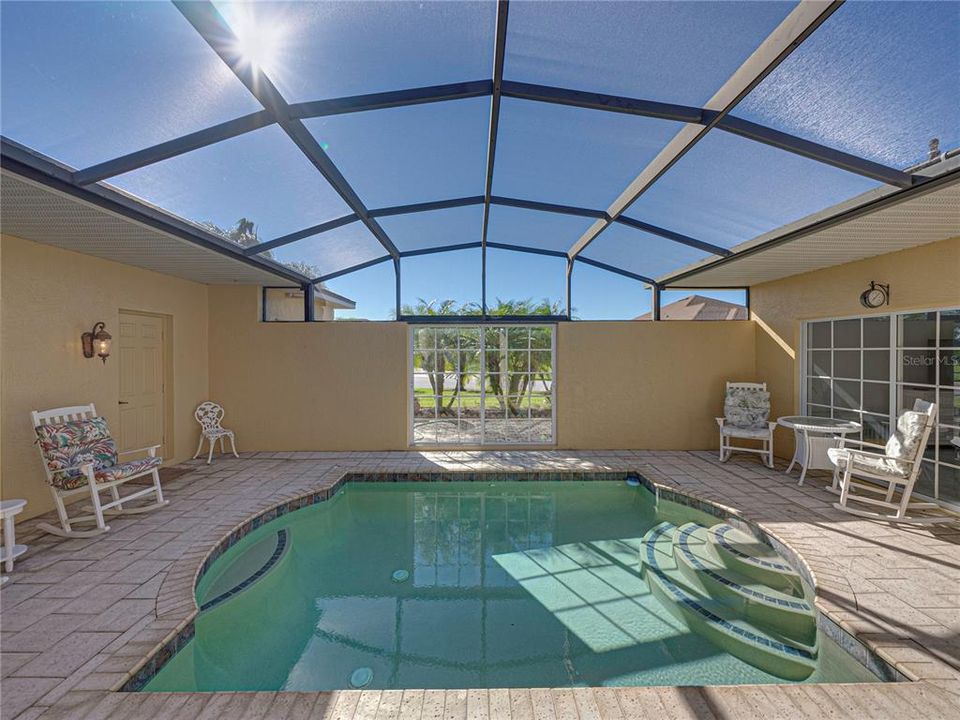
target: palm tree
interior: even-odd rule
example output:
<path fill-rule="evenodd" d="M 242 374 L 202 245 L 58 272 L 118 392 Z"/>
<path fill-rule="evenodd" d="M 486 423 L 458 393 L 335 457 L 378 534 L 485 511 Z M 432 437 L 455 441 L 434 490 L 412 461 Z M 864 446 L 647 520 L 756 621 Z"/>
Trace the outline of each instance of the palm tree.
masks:
<path fill-rule="evenodd" d="M 238 245 L 243 248 L 248 248 L 260 244 L 257 228 L 254 222 L 242 216 L 228 231 L 209 221 L 199 223 L 208 231 Z M 302 261 L 289 261 L 281 263 L 310 279 L 319 277 L 322 273 L 319 267 Z M 271 251 L 267 250 L 257 254 L 271 260 L 275 259 Z M 317 287 L 325 287 L 324 283 L 318 283 Z"/>
<path fill-rule="evenodd" d="M 454 383 L 453 392 L 448 402 L 444 404 L 445 385 L 448 365 L 456 372 L 458 368 L 467 366 L 458 362 L 456 329 L 436 328 L 417 330 L 414 334 L 415 361 L 427 374 L 434 398 L 435 409 L 438 415 L 448 413 L 459 392 L 466 383 L 466 377 L 458 377 Z M 415 306 L 405 305 L 401 308 L 403 315 L 434 316 L 454 315 L 457 310 L 456 301 L 450 299 L 442 301 L 419 299 Z"/>
<path fill-rule="evenodd" d="M 485 364 L 489 386 L 506 417 L 520 416 L 522 409 L 519 403 L 526 396 L 532 379 L 537 378 L 543 382 L 552 371 L 552 353 L 548 352 L 551 348 L 551 331 L 546 328 L 528 328 L 492 327 L 484 330 L 486 351 Z M 546 316 L 561 314 L 561 304 L 547 299 L 535 303 L 532 299 L 505 301 L 497 297 L 496 305 L 488 309 L 488 316 Z M 510 349 L 522 348 L 529 348 L 529 353 L 510 353 Z"/>

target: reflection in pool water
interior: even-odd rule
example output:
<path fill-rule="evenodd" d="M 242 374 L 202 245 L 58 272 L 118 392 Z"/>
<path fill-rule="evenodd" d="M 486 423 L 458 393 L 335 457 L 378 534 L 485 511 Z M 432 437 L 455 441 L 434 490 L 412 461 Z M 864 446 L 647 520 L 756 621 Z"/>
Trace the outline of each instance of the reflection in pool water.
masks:
<path fill-rule="evenodd" d="M 149 683 L 146 690 L 322 690 L 347 688 L 361 668 L 368 688 L 438 688 L 767 683 L 784 681 L 740 660 L 691 630 L 656 599 L 640 573 L 640 538 L 660 521 L 715 523 L 717 519 L 667 501 L 655 506 L 652 493 L 620 482 L 555 482 L 350 484 L 330 501 L 294 512 L 251 533 L 216 562 L 202 580 L 196 594 L 201 605 L 262 573 L 234 594 L 198 615 L 195 638 Z M 866 681 L 876 679 L 822 635 L 818 667 L 806 682 Z M 406 582 L 395 582 L 392 576 L 399 569 L 409 570 Z M 279 530 L 287 533 L 284 550 L 277 555 Z"/>

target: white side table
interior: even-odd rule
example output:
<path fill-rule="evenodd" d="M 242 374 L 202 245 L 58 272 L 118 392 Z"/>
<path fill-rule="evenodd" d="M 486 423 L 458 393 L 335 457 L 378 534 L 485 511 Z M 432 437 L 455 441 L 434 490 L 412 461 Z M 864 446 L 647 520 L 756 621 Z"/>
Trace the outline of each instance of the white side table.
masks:
<path fill-rule="evenodd" d="M 0 501 L 0 515 L 3 525 L 3 544 L 0 550 L 0 562 L 4 562 L 4 568 L 7 573 L 12 572 L 15 558 L 23 554 L 28 549 L 26 545 L 18 545 L 15 541 L 15 535 L 14 516 L 21 512 L 27 503 L 27 500 L 15 499 Z M 4 576 L 0 578 L 0 584 L 6 583 L 9 577 Z"/>
<path fill-rule="evenodd" d="M 789 474 L 795 464 L 799 464 L 801 472 L 798 484 L 802 486 L 808 469 L 831 469 L 833 466 L 828 457 L 827 450 L 836 447 L 842 447 L 845 435 L 861 431 L 861 425 L 857 422 L 810 416 L 787 416 L 778 418 L 778 424 L 793 430 L 795 435 L 795 453 L 786 471 Z"/>

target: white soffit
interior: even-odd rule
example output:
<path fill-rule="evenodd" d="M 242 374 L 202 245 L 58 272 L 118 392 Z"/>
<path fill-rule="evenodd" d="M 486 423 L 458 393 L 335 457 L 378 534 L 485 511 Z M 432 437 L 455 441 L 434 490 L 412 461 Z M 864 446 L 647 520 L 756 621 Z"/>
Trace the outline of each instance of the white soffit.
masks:
<path fill-rule="evenodd" d="M 278 284 L 283 278 L 222 254 L 152 228 L 16 175 L 4 171 L 0 176 L 0 229 L 5 234 L 206 284 Z"/>
<path fill-rule="evenodd" d="M 684 288 L 745 287 L 960 236 L 960 176 L 951 184 L 805 236 L 734 258 L 710 268 L 711 258 L 669 274 L 674 276 L 682 272 L 692 273 L 668 287 Z M 768 240 L 785 234 L 811 221 L 807 218 L 733 248 L 734 253 L 745 251 Z M 888 187 L 866 194 L 817 215 L 824 217 L 892 192 Z M 696 272 L 697 265 L 705 266 L 704 270 Z"/>

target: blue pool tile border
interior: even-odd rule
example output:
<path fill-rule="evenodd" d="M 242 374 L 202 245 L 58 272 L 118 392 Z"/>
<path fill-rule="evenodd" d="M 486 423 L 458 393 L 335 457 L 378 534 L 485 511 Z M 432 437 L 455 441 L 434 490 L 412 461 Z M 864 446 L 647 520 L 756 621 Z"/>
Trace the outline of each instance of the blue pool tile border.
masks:
<path fill-rule="evenodd" d="M 727 539 L 726 535 L 729 531 L 735 529 L 731 526 L 722 526 L 713 533 L 717 538 L 719 543 L 724 549 L 754 565 L 782 572 L 794 572 L 793 568 L 783 563 L 764 559 L 753 556 L 741 551 Z"/>
<path fill-rule="evenodd" d="M 718 582 L 736 591 L 756 599 L 769 605 L 775 605 L 803 611 L 810 611 L 810 607 L 806 602 L 799 600 L 787 600 L 764 593 L 742 585 L 712 570 L 697 558 L 689 546 L 689 538 L 696 528 L 686 528 L 678 531 L 678 543 L 683 554 L 694 567 Z"/>
<path fill-rule="evenodd" d="M 421 472 L 347 472 L 328 488 L 310 492 L 266 509 L 243 522 L 215 545 L 202 562 L 194 578 L 193 591 L 214 562 L 246 535 L 285 514 L 329 500 L 349 483 L 384 482 L 547 482 L 570 481 L 623 481 L 628 477 L 639 480 L 640 484 L 654 495 L 657 502 L 664 500 L 701 511 L 754 536 L 770 545 L 814 588 L 815 583 L 806 565 L 792 549 L 745 520 L 738 510 L 657 484 L 638 471 L 620 469 L 615 471 L 443 471 Z M 195 637 L 195 622 L 198 608 L 179 629 L 155 652 L 143 660 L 116 690 L 123 692 L 137 692 L 143 689 L 172 657 Z M 883 681 L 906 681 L 910 680 L 818 610 L 817 625 L 845 649 L 852 648 L 851 655 Z"/>
<path fill-rule="evenodd" d="M 260 568 L 240 583 L 203 604 L 198 608 L 201 613 L 209 610 L 245 590 L 271 570 L 282 557 L 287 547 L 288 541 L 288 529 L 280 529 L 277 533 L 275 549 L 272 554 Z"/>
<path fill-rule="evenodd" d="M 661 580 L 677 601 L 688 607 L 713 624 L 743 637 L 754 644 L 766 646 L 785 654 L 802 658 L 813 662 L 817 657 L 805 649 L 791 645 L 769 638 L 758 635 L 743 627 L 736 625 L 717 615 L 704 606 L 694 597 L 675 585 L 666 575 L 659 566 L 654 548 L 656 541 L 668 531 L 675 528 L 662 525 L 654 529 L 646 547 L 646 564 Z"/>

